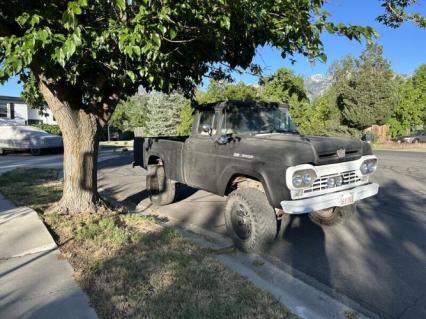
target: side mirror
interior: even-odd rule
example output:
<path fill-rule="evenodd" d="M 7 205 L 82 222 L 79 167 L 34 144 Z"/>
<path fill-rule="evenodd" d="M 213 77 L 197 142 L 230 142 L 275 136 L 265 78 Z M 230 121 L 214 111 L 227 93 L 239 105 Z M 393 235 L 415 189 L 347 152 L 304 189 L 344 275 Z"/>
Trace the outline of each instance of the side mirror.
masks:
<path fill-rule="evenodd" d="M 212 130 L 211 126 L 207 124 L 203 124 L 201 128 L 202 128 L 202 131 L 209 134 L 210 135 L 212 134 Z"/>

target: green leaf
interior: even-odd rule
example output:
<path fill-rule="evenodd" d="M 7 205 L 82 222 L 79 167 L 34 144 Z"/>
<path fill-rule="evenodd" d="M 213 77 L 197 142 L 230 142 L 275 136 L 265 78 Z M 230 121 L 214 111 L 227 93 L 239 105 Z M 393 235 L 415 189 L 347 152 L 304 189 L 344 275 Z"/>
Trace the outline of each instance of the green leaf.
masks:
<path fill-rule="evenodd" d="M 177 35 L 177 31 L 175 29 L 171 29 L 169 30 L 170 38 L 171 40 L 175 39 Z"/>
<path fill-rule="evenodd" d="M 135 82 L 136 80 L 136 75 L 133 71 L 127 70 L 129 71 L 126 71 L 127 76 L 128 75 L 132 82 Z"/>
<path fill-rule="evenodd" d="M 160 47 L 161 43 L 161 39 L 159 34 L 155 33 L 153 33 L 152 36 L 153 41 L 157 47 Z"/>
<path fill-rule="evenodd" d="M 327 62 L 327 55 L 325 53 L 321 53 L 319 56 L 320 60 L 325 63 Z"/>
<path fill-rule="evenodd" d="M 116 0 L 116 6 L 122 11 L 124 11 L 126 8 L 126 4 L 125 0 Z"/>
<path fill-rule="evenodd" d="M 19 24 L 23 26 L 24 25 L 25 25 L 29 18 L 29 17 L 28 13 L 24 12 L 21 16 L 17 17 L 16 20 L 18 23 Z"/>
<path fill-rule="evenodd" d="M 67 59 L 71 57 L 74 53 L 76 49 L 76 45 L 74 41 L 70 38 L 65 42 L 64 49 L 64 53 Z"/>

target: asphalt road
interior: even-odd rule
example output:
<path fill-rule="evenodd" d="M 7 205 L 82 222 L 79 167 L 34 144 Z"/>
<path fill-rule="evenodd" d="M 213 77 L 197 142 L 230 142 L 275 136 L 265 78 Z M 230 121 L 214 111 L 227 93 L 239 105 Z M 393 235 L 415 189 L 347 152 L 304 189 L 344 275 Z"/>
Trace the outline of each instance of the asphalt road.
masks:
<path fill-rule="evenodd" d="M 37 167 L 44 168 L 42 167 L 56 168 L 61 169 L 63 165 L 63 154 L 49 154 L 37 156 L 33 156 L 28 153 L 10 153 L 4 156 L 0 156 L 0 174 L 5 172 L 11 170 L 21 167 Z M 98 160 L 101 161 L 114 157 L 119 153 L 114 151 L 114 149 L 107 149 L 105 150 L 101 150 Z"/>
<path fill-rule="evenodd" d="M 358 207 L 358 214 L 347 224 L 329 228 L 322 228 L 312 223 L 306 217 L 294 217 L 277 241 L 265 254 L 269 259 L 285 268 L 296 276 L 331 294 L 347 297 L 372 312 L 383 318 L 426 318 L 426 153 L 378 151 L 379 168 L 372 179 L 381 185 L 378 196 L 363 201 Z M 192 224 L 211 231 L 225 234 L 224 220 L 222 214 L 224 199 L 215 195 L 185 187 L 179 187 L 177 200 L 173 204 L 155 209 L 159 215 L 172 218 L 179 221 L 182 226 Z M 144 189 L 146 171 L 138 167 L 131 168 L 132 157 L 119 157 L 102 163 L 99 175 L 99 186 L 110 192 L 120 201 L 126 200 L 144 206 L 150 205 L 147 193 Z"/>

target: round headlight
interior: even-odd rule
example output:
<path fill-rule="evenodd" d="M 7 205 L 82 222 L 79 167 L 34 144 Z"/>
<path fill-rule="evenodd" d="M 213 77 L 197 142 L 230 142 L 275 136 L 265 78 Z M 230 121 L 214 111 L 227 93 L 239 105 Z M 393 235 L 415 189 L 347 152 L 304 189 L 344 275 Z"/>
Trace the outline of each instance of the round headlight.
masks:
<path fill-rule="evenodd" d="M 311 185 L 312 181 L 313 181 L 313 177 L 309 174 L 304 174 L 303 177 L 303 183 L 306 185 Z"/>
<path fill-rule="evenodd" d="M 327 183 L 328 187 L 330 187 L 330 188 L 335 186 L 336 184 L 336 179 L 333 177 L 329 177 Z"/>
<path fill-rule="evenodd" d="M 343 178 L 340 174 L 339 176 L 335 177 L 335 182 L 336 186 L 341 186 L 343 183 Z"/>
<path fill-rule="evenodd" d="M 313 184 L 316 178 L 316 174 L 315 170 L 311 169 L 303 169 L 297 171 L 293 173 L 292 182 L 292 186 L 295 188 L 302 188 L 311 187 Z"/>
<path fill-rule="evenodd" d="M 297 188 L 302 186 L 303 184 L 303 180 L 301 175 L 294 175 L 293 178 L 293 186 Z"/>
<path fill-rule="evenodd" d="M 361 165 L 360 170 L 363 175 L 371 174 L 376 171 L 377 165 L 377 159 L 367 159 L 369 160 L 365 160 Z"/>
<path fill-rule="evenodd" d="M 364 161 L 361 165 L 360 170 L 363 175 L 368 174 L 368 164 L 365 162 Z"/>
<path fill-rule="evenodd" d="M 368 173 L 373 173 L 376 169 L 377 165 L 376 161 L 371 161 L 367 163 Z"/>

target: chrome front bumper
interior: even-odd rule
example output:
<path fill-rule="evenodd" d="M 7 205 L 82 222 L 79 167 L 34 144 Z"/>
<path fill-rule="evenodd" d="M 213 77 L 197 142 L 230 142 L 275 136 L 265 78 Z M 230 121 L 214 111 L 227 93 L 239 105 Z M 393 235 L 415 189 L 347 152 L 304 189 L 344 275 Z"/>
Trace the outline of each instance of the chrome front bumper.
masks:
<path fill-rule="evenodd" d="M 314 197 L 297 200 L 283 201 L 280 203 L 284 212 L 290 214 L 303 214 L 333 207 L 340 207 L 349 205 L 358 201 L 375 195 L 378 193 L 379 185 L 375 183 L 369 183 L 371 184 L 362 185 L 348 190 L 326 194 Z"/>

